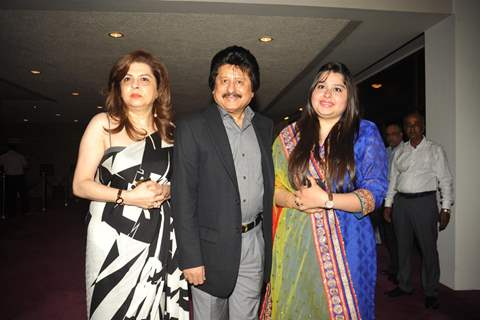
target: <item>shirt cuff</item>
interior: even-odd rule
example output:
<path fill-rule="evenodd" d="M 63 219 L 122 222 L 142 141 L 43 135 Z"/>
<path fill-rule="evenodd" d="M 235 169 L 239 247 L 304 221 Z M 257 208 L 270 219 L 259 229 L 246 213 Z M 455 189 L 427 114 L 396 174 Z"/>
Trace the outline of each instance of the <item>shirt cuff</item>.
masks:
<path fill-rule="evenodd" d="M 385 200 L 384 207 L 391 207 L 393 203 L 393 199 L 387 198 Z"/>

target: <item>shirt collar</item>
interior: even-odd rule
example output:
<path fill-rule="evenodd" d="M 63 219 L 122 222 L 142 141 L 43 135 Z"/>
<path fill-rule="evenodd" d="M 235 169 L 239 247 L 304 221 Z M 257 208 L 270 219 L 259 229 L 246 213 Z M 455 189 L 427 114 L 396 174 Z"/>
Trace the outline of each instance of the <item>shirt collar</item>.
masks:
<path fill-rule="evenodd" d="M 413 146 L 410 142 L 410 140 L 409 140 L 406 142 L 408 146 L 414 149 L 421 147 L 422 147 L 427 143 L 426 140 L 427 140 L 425 136 L 422 136 L 422 140 L 421 141 L 416 147 L 417 148 L 413 147 Z"/>
<path fill-rule="evenodd" d="M 252 120 L 255 114 L 255 113 L 250 106 L 247 106 L 244 111 L 244 118 L 243 122 L 245 128 L 249 123 L 251 123 Z M 226 118 L 234 120 L 233 119 L 233 117 L 225 110 L 217 104 L 217 107 L 223 120 L 227 119 Z"/>

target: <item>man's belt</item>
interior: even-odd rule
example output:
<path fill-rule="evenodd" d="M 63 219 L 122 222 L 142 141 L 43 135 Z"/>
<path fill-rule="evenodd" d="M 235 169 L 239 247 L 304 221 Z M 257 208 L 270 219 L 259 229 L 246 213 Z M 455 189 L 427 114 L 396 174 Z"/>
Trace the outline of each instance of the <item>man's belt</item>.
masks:
<path fill-rule="evenodd" d="M 262 213 L 260 213 L 256 216 L 255 220 L 247 224 L 242 224 L 241 229 L 243 234 L 249 231 L 255 227 L 261 222 L 263 218 Z"/>
<path fill-rule="evenodd" d="M 437 193 L 435 192 L 437 191 L 425 191 L 427 192 L 411 193 L 404 193 L 398 192 L 397 194 L 402 197 L 408 199 L 418 198 L 423 197 L 429 196 Z"/>

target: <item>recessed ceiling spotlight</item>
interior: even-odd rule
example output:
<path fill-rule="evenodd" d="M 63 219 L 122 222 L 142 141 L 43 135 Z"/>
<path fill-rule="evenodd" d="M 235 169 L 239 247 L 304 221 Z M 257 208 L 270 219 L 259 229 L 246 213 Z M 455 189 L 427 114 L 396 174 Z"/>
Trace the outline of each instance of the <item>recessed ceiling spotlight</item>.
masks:
<path fill-rule="evenodd" d="M 36 104 L 35 106 L 34 104 L 33 109 L 36 110 L 37 108 Z"/>
<path fill-rule="evenodd" d="M 289 116 L 285 116 L 283 119 L 287 121 L 288 119 L 289 121 Z"/>
<path fill-rule="evenodd" d="M 72 92 L 71 95 L 74 96 L 78 96 L 81 94 L 78 92 Z"/>
<path fill-rule="evenodd" d="M 78 122 L 78 119 L 74 119 L 73 122 Z"/>
<path fill-rule="evenodd" d="M 299 107 L 298 109 L 299 111 L 303 111 L 303 107 Z"/>
<path fill-rule="evenodd" d="M 97 108 L 98 109 L 103 109 L 103 106 L 98 105 Z"/>
<path fill-rule="evenodd" d="M 261 37 L 258 40 L 261 42 L 266 43 L 268 43 L 274 40 L 273 39 L 271 36 L 265 35 Z"/>
<path fill-rule="evenodd" d="M 382 84 L 380 83 L 375 83 L 371 84 L 371 87 L 375 89 L 378 89 L 382 87 Z"/>
<path fill-rule="evenodd" d="M 56 113 L 55 116 L 60 117 L 62 115 L 60 113 Z"/>
<path fill-rule="evenodd" d="M 30 120 L 26 118 L 23 119 L 24 122 L 28 122 Z"/>
<path fill-rule="evenodd" d="M 120 38 L 124 37 L 124 34 L 120 32 L 112 32 L 108 33 L 109 36 L 113 38 Z"/>
<path fill-rule="evenodd" d="M 42 72 L 39 70 L 33 69 L 29 71 L 31 72 L 30 73 L 33 75 L 38 75 Z"/>

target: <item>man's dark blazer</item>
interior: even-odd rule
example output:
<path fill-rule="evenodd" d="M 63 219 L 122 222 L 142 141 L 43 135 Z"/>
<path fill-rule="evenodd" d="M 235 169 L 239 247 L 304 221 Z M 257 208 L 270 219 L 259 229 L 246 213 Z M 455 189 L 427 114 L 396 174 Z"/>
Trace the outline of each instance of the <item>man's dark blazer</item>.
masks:
<path fill-rule="evenodd" d="M 204 265 L 206 273 L 206 282 L 198 288 L 212 295 L 223 298 L 229 297 L 234 288 L 238 274 L 241 252 L 241 211 L 240 198 L 233 158 L 226 130 L 219 111 L 215 104 L 203 110 L 191 115 L 177 123 L 173 156 L 172 195 L 173 216 L 181 270 Z M 273 125 L 271 120 L 255 112 L 252 124 L 255 131 L 261 152 L 264 187 L 263 208 L 263 232 L 265 244 L 264 281 L 268 281 L 271 269 L 272 235 L 272 207 L 274 184 L 273 162 L 272 157 Z"/>

